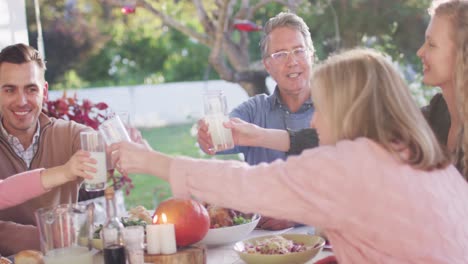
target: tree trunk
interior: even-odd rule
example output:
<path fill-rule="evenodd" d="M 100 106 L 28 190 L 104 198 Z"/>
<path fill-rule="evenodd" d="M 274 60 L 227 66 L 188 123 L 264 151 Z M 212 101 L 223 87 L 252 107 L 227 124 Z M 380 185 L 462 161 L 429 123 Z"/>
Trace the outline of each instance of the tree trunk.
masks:
<path fill-rule="evenodd" d="M 242 72 L 236 73 L 234 81 L 240 84 L 242 88 L 246 91 L 249 97 L 251 97 L 255 95 L 264 93 L 268 95 L 270 94 L 268 88 L 266 84 L 266 78 L 269 74 L 265 71 L 244 71 Z"/>

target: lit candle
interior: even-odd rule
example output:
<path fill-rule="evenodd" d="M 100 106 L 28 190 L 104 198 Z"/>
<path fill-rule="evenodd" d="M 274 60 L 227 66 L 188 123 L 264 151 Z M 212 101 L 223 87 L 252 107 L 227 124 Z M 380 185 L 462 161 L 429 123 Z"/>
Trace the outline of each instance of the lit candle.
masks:
<path fill-rule="evenodd" d="M 147 225 L 146 224 L 146 228 L 147 249 L 148 254 L 159 254 L 161 253 L 160 232 L 161 226 L 156 224 L 158 216 L 156 214 L 153 219 L 153 224 Z"/>
<path fill-rule="evenodd" d="M 161 216 L 163 224 L 159 225 L 161 226 L 159 233 L 160 237 L 160 241 L 161 253 L 164 254 L 173 254 L 177 252 L 176 242 L 175 235 L 175 231 L 174 224 L 168 223 L 167 222 L 167 218 L 166 216 L 163 212 Z"/>

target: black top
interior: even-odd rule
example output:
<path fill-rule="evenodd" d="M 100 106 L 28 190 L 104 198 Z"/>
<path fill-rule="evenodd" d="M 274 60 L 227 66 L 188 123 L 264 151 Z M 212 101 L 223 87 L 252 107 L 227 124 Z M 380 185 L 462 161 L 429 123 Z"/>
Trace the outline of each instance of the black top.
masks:
<path fill-rule="evenodd" d="M 438 93 L 431 99 L 429 104 L 421 109 L 423 114 L 428 122 L 433 131 L 441 145 L 446 146 L 448 137 L 449 129 L 451 124 L 450 115 L 447 105 L 442 95 L 443 94 Z"/>

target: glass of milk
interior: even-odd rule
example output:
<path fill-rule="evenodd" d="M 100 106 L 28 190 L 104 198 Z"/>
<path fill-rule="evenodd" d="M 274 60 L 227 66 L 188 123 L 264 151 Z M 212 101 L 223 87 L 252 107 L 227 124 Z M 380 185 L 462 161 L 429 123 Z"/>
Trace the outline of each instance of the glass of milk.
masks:
<path fill-rule="evenodd" d="M 84 181 L 85 189 L 88 191 L 98 191 L 106 189 L 107 175 L 107 163 L 105 149 L 105 144 L 103 139 L 99 132 L 95 131 L 86 131 L 80 133 L 81 147 L 84 150 L 90 153 L 91 157 L 95 159 L 98 162 L 95 164 L 89 164 L 97 169 L 97 173 L 88 173 L 93 176 L 93 179 L 85 179 Z"/>
<path fill-rule="evenodd" d="M 230 149 L 234 147 L 233 139 L 231 130 L 223 126 L 223 122 L 229 121 L 227 110 L 228 110 L 226 98 L 225 93 L 221 90 L 211 90 L 204 93 L 204 99 L 205 121 L 208 125 L 208 129 L 211 136 L 212 141 L 213 145 L 213 150 L 216 152 L 225 150 Z"/>

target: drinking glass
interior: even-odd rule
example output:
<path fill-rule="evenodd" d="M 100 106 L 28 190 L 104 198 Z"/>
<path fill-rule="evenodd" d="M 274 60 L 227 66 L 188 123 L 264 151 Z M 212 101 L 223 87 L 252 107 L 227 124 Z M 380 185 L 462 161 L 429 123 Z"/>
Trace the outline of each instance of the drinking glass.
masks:
<path fill-rule="evenodd" d="M 226 97 L 222 90 L 212 90 L 204 93 L 204 97 L 205 121 L 208 125 L 208 129 L 211 136 L 212 141 L 213 145 L 213 150 L 216 152 L 225 150 L 230 149 L 234 147 L 233 139 L 231 130 L 223 126 L 223 122 L 228 121 L 229 119 L 227 111 L 227 104 Z"/>
<path fill-rule="evenodd" d="M 97 162 L 96 164 L 89 164 L 97 169 L 96 173 L 89 172 L 89 174 L 93 176 L 93 179 L 84 179 L 85 189 L 88 191 L 100 191 L 106 189 L 107 175 L 107 166 L 105 147 L 103 139 L 99 133 L 95 131 L 86 131 L 80 133 L 81 147 L 83 150 L 88 151 L 91 155 Z"/>
<path fill-rule="evenodd" d="M 128 226 L 130 227 L 125 227 L 123 231 L 123 235 L 127 257 L 130 264 L 144 264 L 144 230 L 142 226 Z"/>
<path fill-rule="evenodd" d="M 99 127 L 99 131 L 100 131 L 103 137 L 106 144 L 109 145 L 119 142 L 124 141 L 130 142 L 131 141 L 126 129 L 119 116 L 117 115 L 113 115 L 108 119 L 103 122 Z"/>
<path fill-rule="evenodd" d="M 131 125 L 129 112 L 127 111 L 117 111 L 116 114 L 120 119 L 125 127 L 130 127 Z"/>

